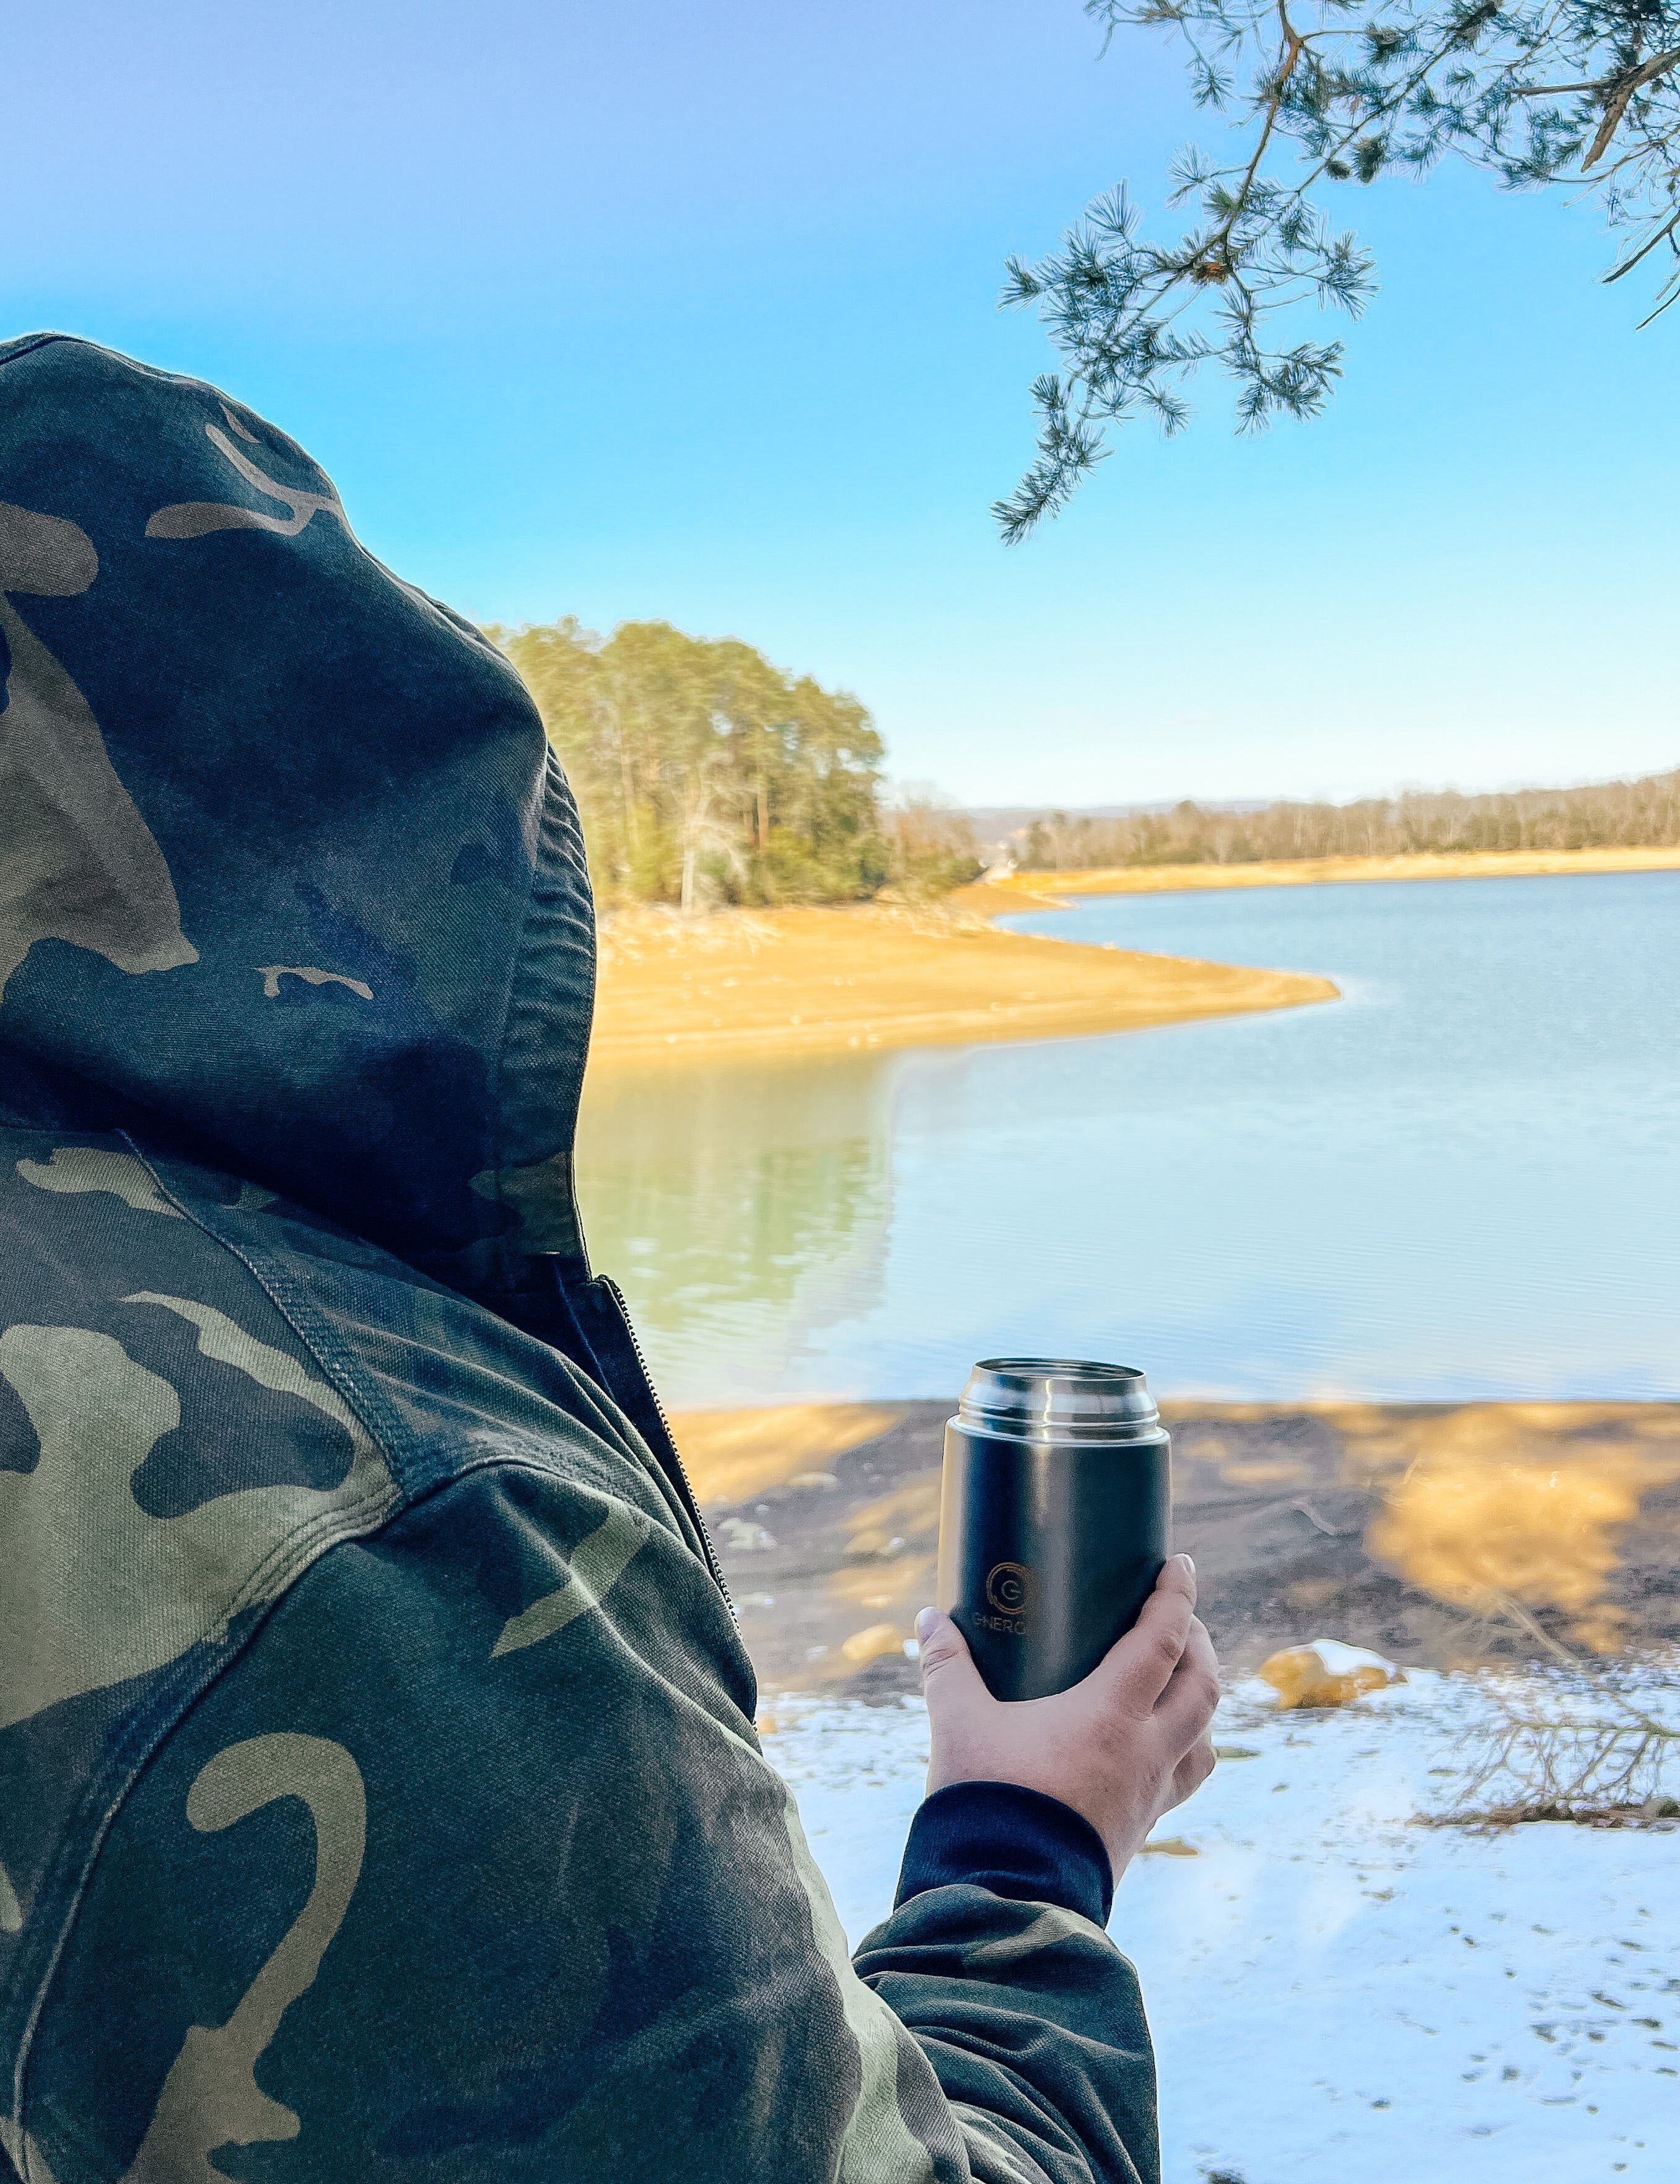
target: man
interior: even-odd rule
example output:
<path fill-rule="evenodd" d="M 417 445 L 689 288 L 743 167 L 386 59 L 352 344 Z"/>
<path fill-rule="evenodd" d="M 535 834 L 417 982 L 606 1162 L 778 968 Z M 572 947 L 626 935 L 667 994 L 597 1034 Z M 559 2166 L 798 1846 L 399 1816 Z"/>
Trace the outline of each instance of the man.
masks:
<path fill-rule="evenodd" d="M 912 1832 L 898 1908 L 851 1961 L 790 1798 L 757 1750 L 752 1670 L 615 1290 L 589 1276 L 570 1173 L 593 984 L 592 917 L 574 805 L 518 677 L 475 630 L 387 572 L 356 543 L 331 484 L 292 441 L 215 391 L 59 336 L 0 348 L 0 626 L 7 647 L 0 810 L 0 2137 L 24 2184 L 408 2180 L 1072 2180 L 1155 2176 L 1153 2068 L 1133 1974 L 1103 1932 L 1113 1880 L 1156 1816 L 1204 1777 L 1216 1677 L 1187 1563 L 1171 1564 L 1138 1630 L 1078 1691 L 1028 1708 L 996 1705 L 943 1618 L 926 1635 L 934 1791 Z"/>

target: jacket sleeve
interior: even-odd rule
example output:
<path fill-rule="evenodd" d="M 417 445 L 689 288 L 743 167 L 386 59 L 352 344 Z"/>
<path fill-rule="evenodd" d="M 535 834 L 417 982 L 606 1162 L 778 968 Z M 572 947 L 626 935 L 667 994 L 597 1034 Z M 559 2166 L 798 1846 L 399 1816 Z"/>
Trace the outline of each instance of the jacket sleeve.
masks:
<path fill-rule="evenodd" d="M 1114 1892 L 1106 1852 L 1089 1823 L 1056 1801 L 1015 1786 L 980 1782 L 948 1786 L 927 1799 L 913 1820 L 893 1914 L 860 1945 L 856 1968 L 916 2036 L 965 2133 L 976 2177 L 1152 2184 L 1160 2175 L 1153 2055 L 1135 1972 L 1104 1930 Z"/>
<path fill-rule="evenodd" d="M 751 1675 L 721 1597 L 660 1502 L 603 1449 L 566 1468 L 496 1459 L 426 1494 L 375 1534 L 324 1553 L 248 1633 L 135 1779 L 110 1824 L 36 2016 L 14 2133 L 26 2184 L 663 2184 L 678 2170 L 687 2184 L 1072 2184 L 1153 2176 L 1147 2045 L 1130 1970 L 1096 1925 L 1076 1912 L 934 1875 L 867 1943 L 858 1976 L 790 1796 L 756 1747 Z"/>

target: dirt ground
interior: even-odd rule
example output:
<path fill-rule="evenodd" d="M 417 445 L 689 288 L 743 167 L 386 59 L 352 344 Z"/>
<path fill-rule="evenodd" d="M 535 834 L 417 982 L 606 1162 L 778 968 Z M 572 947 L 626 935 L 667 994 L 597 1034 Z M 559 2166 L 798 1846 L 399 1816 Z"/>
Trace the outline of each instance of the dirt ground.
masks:
<path fill-rule="evenodd" d="M 1167 1403 L 1162 1412 L 1173 1436 L 1176 1543 L 1196 1558 L 1203 1613 L 1229 1668 L 1243 1671 L 1279 1647 L 1323 1636 L 1371 1647 L 1410 1666 L 1453 1667 L 1547 1657 L 1551 1649 L 1598 1655 L 1680 1643 L 1680 1405 L 1276 1406 Z M 915 1666 L 902 1650 L 917 1608 L 932 1597 L 943 1429 L 954 1402 L 802 1405 L 762 1412 L 684 1414 L 673 1422 L 741 1613 L 741 1629 L 766 1692 L 832 1686 L 864 1697 L 913 1687 Z"/>
<path fill-rule="evenodd" d="M 987 917 L 1001 908 L 1018 912 L 1032 903 L 985 889 L 957 906 L 869 905 L 722 912 L 691 919 L 657 908 L 618 913 L 604 929 L 591 1071 L 691 1062 L 697 1057 L 837 1053 L 862 1049 L 1110 1032 L 1337 998 L 1332 983 L 1314 976 L 1132 952 L 993 930 Z"/>

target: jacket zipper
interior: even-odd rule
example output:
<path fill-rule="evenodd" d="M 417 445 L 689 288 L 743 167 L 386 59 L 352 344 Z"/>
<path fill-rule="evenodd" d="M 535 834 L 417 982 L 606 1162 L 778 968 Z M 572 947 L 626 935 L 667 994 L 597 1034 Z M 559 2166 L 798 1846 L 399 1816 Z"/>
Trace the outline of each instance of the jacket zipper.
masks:
<path fill-rule="evenodd" d="M 708 1568 L 732 1617 L 737 1613 L 709 1529 L 693 1491 L 621 1292 L 613 1278 L 603 1275 L 593 1279 L 611 1297 L 629 1341 L 644 1388 L 662 1434 L 664 1447 L 654 1451 L 701 1540 Z"/>

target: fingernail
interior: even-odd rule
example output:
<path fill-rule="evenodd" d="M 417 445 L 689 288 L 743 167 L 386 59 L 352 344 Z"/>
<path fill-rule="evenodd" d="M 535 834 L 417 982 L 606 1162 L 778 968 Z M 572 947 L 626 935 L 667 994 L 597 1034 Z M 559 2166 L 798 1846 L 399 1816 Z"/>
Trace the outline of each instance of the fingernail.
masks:
<path fill-rule="evenodd" d="M 915 1616 L 915 1630 L 919 1642 L 926 1642 L 937 1620 L 937 1611 L 932 1607 L 923 1607 Z"/>
<path fill-rule="evenodd" d="M 1194 1575 L 1195 1566 L 1192 1558 L 1188 1553 L 1181 1552 L 1173 1558 L 1182 1564 L 1187 1574 Z"/>

